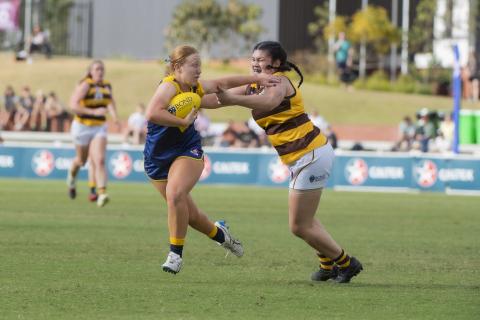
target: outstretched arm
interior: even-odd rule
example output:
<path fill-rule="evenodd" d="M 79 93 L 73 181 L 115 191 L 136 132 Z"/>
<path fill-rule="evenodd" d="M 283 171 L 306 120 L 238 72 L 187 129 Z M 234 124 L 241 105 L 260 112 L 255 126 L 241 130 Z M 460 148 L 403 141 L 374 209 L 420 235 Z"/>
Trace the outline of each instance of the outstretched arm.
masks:
<path fill-rule="evenodd" d="M 286 84 L 290 82 L 283 78 L 281 83 L 275 87 L 265 88 L 262 94 L 258 95 L 243 95 L 233 94 L 229 91 L 222 90 L 224 89 L 219 86 L 219 91 L 216 95 L 219 102 L 223 105 L 237 105 L 252 109 L 258 110 L 267 111 L 271 110 L 279 105 L 282 101 L 286 95 L 287 89 Z"/>
<path fill-rule="evenodd" d="M 281 81 L 280 76 L 266 75 L 260 74 L 262 75 L 242 75 L 226 77 L 212 80 L 204 80 L 200 81 L 205 92 L 206 93 L 216 93 L 219 86 L 225 89 L 228 89 L 245 85 L 253 83 L 256 83 L 260 86 L 268 87 L 272 87 L 278 85 Z"/>
<path fill-rule="evenodd" d="M 115 98 L 114 100 L 112 89 L 110 87 L 111 102 L 107 107 L 108 110 L 112 118 L 112 119 L 118 127 L 120 127 L 120 123 L 118 118 L 118 114 L 116 104 Z"/>
<path fill-rule="evenodd" d="M 204 95 L 202 98 L 201 104 L 201 108 L 208 109 L 215 109 L 226 106 L 219 101 L 216 94 L 212 93 L 210 94 Z M 246 86 L 241 86 L 239 87 L 233 88 L 228 90 L 228 92 L 232 94 L 239 95 L 245 94 L 246 90 Z"/>

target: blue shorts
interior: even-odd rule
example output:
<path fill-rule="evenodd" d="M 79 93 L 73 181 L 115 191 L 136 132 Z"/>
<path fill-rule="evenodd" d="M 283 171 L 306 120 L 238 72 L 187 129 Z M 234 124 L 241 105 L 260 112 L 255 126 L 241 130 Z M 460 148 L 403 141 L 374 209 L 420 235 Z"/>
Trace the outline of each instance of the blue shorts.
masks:
<path fill-rule="evenodd" d="M 185 157 L 194 159 L 199 160 L 203 160 L 204 151 L 200 145 L 193 145 L 188 148 L 184 149 L 172 150 L 154 158 L 144 159 L 144 167 L 146 175 L 152 180 L 167 180 L 168 176 L 169 170 L 173 162 L 179 157 Z"/>

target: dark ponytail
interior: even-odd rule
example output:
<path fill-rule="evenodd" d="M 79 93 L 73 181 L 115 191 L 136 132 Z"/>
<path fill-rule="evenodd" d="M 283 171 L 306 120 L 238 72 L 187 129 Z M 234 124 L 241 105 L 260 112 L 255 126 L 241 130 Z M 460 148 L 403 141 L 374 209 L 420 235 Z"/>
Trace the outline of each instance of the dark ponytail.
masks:
<path fill-rule="evenodd" d="M 287 54 L 286 52 L 279 42 L 273 41 L 264 41 L 255 45 L 253 51 L 257 50 L 266 51 L 268 52 L 272 60 L 272 62 L 278 60 L 280 61 L 280 67 L 271 67 L 271 68 L 281 72 L 294 70 L 300 76 L 300 80 L 298 86 L 299 88 L 303 82 L 304 77 L 299 68 L 293 63 L 287 61 Z"/>
<path fill-rule="evenodd" d="M 288 61 L 287 60 L 287 64 L 296 71 L 296 72 L 300 77 L 300 82 L 299 80 L 298 88 L 300 87 L 303 82 L 304 78 L 303 75 L 300 70 L 295 64 Z"/>

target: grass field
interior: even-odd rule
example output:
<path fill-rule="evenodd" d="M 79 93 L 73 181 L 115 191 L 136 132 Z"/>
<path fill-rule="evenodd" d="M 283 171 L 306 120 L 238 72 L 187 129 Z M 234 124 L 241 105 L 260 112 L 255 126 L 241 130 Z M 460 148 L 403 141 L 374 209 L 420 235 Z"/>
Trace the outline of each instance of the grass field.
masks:
<path fill-rule="evenodd" d="M 246 252 L 243 258 L 225 257 L 225 252 L 206 237 L 193 231 L 189 233 L 184 254 L 184 269 L 176 276 L 162 272 L 160 266 L 168 251 L 165 205 L 149 184 L 111 184 L 110 191 L 112 201 L 107 207 L 100 209 L 86 201 L 86 184 L 81 184 L 81 193 L 75 202 L 66 198 L 63 181 L 0 180 L 0 319 L 389 319 L 478 319 L 480 315 L 480 239 L 480 199 L 472 197 L 451 197 L 440 194 L 425 194 L 417 195 L 326 192 L 318 215 L 338 241 L 363 262 L 365 271 L 350 284 L 312 283 L 309 279 L 310 273 L 316 269 L 316 259 L 312 251 L 289 233 L 287 223 L 287 190 L 250 187 L 198 186 L 193 194 L 198 203 L 213 219 L 224 218 L 231 224 L 233 233 L 243 240 Z"/>
<path fill-rule="evenodd" d="M 397 125 L 405 115 L 414 115 L 416 111 L 425 107 L 430 109 L 447 111 L 453 109 L 453 103 L 451 98 L 420 95 L 366 91 L 347 92 L 341 88 L 330 86 L 323 86 L 307 82 L 302 87 L 303 94 L 307 111 L 317 109 L 331 124 L 342 125 L 350 124 L 359 125 Z M 15 63 L 12 54 L 0 53 L 0 88 L 2 92 L 7 84 L 13 85 L 19 93 L 21 87 L 28 84 L 35 93 L 39 88 L 47 92 L 53 90 L 57 92 L 63 101 L 67 102 L 76 84 L 85 73 L 87 67 L 91 60 L 82 58 L 62 57 L 57 56 L 50 60 L 46 60 L 42 57 L 35 56 L 33 64 Z M 133 110 L 138 102 L 148 102 L 164 72 L 164 66 L 156 61 L 140 61 L 120 59 L 106 60 L 107 73 L 106 78 L 112 82 L 113 88 L 121 118 L 126 119 Z M 207 110 L 208 114 L 213 121 L 246 120 L 250 114 L 246 108 L 230 107 L 217 110 Z M 204 65 L 202 78 L 207 79 L 242 72 L 246 73 L 250 71 L 236 68 L 221 68 Z M 462 106 L 466 108 L 480 108 L 480 104 L 464 102 Z"/>

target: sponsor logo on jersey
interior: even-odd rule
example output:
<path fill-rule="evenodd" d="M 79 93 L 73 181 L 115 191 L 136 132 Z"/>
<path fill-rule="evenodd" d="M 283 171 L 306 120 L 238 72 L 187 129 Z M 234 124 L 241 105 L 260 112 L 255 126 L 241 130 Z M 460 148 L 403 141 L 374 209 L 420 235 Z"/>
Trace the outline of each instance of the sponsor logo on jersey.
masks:
<path fill-rule="evenodd" d="M 320 182 L 326 179 L 326 175 L 325 174 L 317 176 L 316 176 L 312 174 L 309 178 L 310 183 L 319 182 Z"/>

